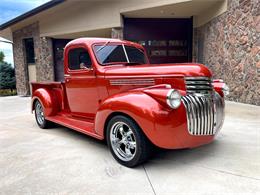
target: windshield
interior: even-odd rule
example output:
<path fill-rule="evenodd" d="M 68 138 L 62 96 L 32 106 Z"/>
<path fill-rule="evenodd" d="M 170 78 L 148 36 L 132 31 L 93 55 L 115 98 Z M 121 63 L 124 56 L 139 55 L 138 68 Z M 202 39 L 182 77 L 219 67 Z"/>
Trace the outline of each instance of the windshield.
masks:
<path fill-rule="evenodd" d="M 142 50 L 135 47 L 128 46 L 124 45 L 98 45 L 94 46 L 94 49 L 98 62 L 103 65 L 113 64 L 117 63 L 132 64 L 145 64 L 147 63 L 145 55 L 143 51 Z"/>

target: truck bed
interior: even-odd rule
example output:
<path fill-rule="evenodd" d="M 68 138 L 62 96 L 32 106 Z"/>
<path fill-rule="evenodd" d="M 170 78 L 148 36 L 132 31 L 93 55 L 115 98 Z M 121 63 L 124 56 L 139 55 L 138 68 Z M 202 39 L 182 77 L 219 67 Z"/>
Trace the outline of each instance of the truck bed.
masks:
<path fill-rule="evenodd" d="M 55 104 L 57 108 L 54 108 L 59 112 L 66 112 L 70 109 L 68 109 L 68 104 L 66 95 L 66 91 L 65 84 L 62 82 L 31 82 L 32 90 L 32 98 L 34 98 L 39 91 L 40 90 L 44 90 L 48 92 L 52 98 L 55 98 Z"/>
<path fill-rule="evenodd" d="M 52 109 L 55 109 L 55 114 L 53 114 L 46 116 L 46 119 L 53 122 L 67 127 L 86 134 L 96 138 L 99 139 L 103 139 L 103 137 L 97 134 L 94 130 L 94 125 L 93 121 L 89 121 L 85 119 L 73 116 L 70 112 L 70 111 L 67 100 L 66 93 L 66 89 L 64 83 L 60 82 L 33 82 L 31 83 L 32 87 L 32 98 L 37 97 L 37 93 L 44 90 L 45 92 L 49 93 L 51 98 L 55 98 L 54 99 L 50 100 L 56 104 L 52 105 Z"/>

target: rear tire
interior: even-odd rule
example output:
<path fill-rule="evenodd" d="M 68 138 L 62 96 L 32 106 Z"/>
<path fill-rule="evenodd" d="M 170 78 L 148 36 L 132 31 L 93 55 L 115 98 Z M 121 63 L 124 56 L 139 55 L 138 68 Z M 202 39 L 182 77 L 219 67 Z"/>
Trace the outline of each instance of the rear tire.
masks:
<path fill-rule="evenodd" d="M 49 127 L 51 123 L 51 122 L 46 120 L 45 118 L 43 106 L 38 99 L 37 101 L 36 99 L 35 106 L 35 118 L 37 123 L 40 128 L 45 129 Z"/>
<path fill-rule="evenodd" d="M 131 119 L 121 115 L 119 115 L 112 118 L 109 122 L 107 126 L 106 133 L 106 139 L 110 150 L 114 158 L 121 164 L 127 167 L 134 167 L 148 160 L 151 155 L 153 147 L 151 143 L 144 134 L 140 127 Z"/>

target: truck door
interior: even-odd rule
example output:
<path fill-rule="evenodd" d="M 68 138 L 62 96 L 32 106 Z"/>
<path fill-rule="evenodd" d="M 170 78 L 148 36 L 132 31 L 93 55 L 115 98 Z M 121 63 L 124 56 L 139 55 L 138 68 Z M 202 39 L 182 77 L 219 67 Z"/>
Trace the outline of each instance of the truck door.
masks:
<path fill-rule="evenodd" d="M 66 54 L 67 57 L 65 65 L 65 83 L 68 102 L 72 115 L 89 118 L 90 119 L 94 119 L 96 112 L 98 108 L 98 92 L 97 88 L 95 71 L 94 71 L 89 53 L 87 49 L 83 47 L 71 47 Z"/>

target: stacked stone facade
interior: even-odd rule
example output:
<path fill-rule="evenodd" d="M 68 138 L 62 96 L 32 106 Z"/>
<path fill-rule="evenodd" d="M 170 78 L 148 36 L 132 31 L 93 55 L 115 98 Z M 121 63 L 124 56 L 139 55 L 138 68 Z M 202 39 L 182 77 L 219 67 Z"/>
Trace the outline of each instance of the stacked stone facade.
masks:
<path fill-rule="evenodd" d="M 38 23 L 34 23 L 36 24 L 33 24 L 13 32 L 13 42 L 14 42 L 13 46 L 14 60 L 16 75 L 16 82 L 17 91 L 19 95 L 29 95 L 30 93 L 28 74 L 28 68 L 26 62 L 26 56 L 24 43 L 24 39 L 27 38 L 33 38 L 34 42 L 35 52 L 35 57 L 39 56 L 39 49 L 38 51 L 39 45 L 39 30 Z"/>
<path fill-rule="evenodd" d="M 119 27 L 121 28 L 112 28 L 111 33 L 111 38 L 118 39 L 124 40 L 123 39 L 123 28 Z"/>
<path fill-rule="evenodd" d="M 54 79 L 53 56 L 51 39 L 46 37 L 39 37 L 39 27 L 38 23 L 35 23 L 13 32 L 13 43 L 14 61 L 16 73 L 16 84 L 18 95 L 29 95 L 30 91 L 28 71 L 28 66 L 26 62 L 26 56 L 24 43 L 24 39 L 29 38 L 33 38 L 34 42 L 35 59 L 36 71 L 36 75 L 37 81 L 53 81 Z"/>
<path fill-rule="evenodd" d="M 228 10 L 220 16 L 212 20 L 206 24 L 196 29 L 194 34 L 195 40 L 195 46 L 194 50 L 197 54 L 197 61 L 206 64 L 212 71 L 215 78 L 223 78 L 230 88 L 230 93 L 229 100 L 258 105 L 260 105 L 260 26 L 260 5 L 259 0 L 228 0 Z"/>
<path fill-rule="evenodd" d="M 39 61 L 37 69 L 37 81 L 54 81 L 54 65 L 52 41 L 52 39 L 48 37 L 40 37 L 40 50 Z"/>

